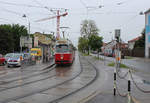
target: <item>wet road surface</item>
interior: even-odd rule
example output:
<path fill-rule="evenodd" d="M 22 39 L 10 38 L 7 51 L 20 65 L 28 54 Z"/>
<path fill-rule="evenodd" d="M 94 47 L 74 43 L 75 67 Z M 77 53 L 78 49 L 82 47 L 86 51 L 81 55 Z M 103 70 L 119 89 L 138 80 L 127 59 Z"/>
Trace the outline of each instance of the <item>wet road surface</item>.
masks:
<path fill-rule="evenodd" d="M 76 58 L 72 66 L 55 66 L 53 69 L 49 70 L 48 69 L 43 71 L 21 70 L 19 68 L 11 73 L 7 73 L 7 75 L 4 75 L 0 77 L 2 81 L 8 81 L 5 83 L 1 83 L 0 86 L 0 103 L 11 103 L 15 102 L 24 103 L 45 103 L 54 102 L 59 100 L 77 91 L 81 88 L 82 88 L 86 85 L 91 81 L 92 81 L 95 75 L 96 75 L 96 71 L 90 68 L 86 70 L 82 70 L 84 69 L 80 68 L 80 64 L 78 56 L 78 54 L 76 54 Z M 29 75 L 29 79 L 28 77 Z"/>
<path fill-rule="evenodd" d="M 117 74 L 117 86 L 119 91 L 122 96 L 128 93 L 128 79 L 130 78 L 131 80 L 131 95 L 137 103 L 149 103 L 150 99 L 150 92 L 147 91 L 150 91 L 150 87 L 149 82 L 150 74 L 149 74 L 147 66 L 149 65 L 149 63 L 145 64 L 147 65 L 146 68 L 144 69 L 138 68 L 137 67 L 137 71 L 132 71 L 133 80 L 131 77 L 131 75 L 127 75 L 124 79 L 120 79 Z M 97 66 L 97 68 L 101 68 L 101 70 L 105 70 L 107 75 L 107 81 L 102 88 L 104 88 L 101 90 L 100 88 L 100 93 L 94 98 L 88 102 L 86 103 L 99 103 L 99 100 L 102 103 L 108 102 L 109 103 L 124 103 L 124 101 L 120 102 L 119 98 L 123 98 L 117 93 L 117 97 L 114 98 L 114 97 L 110 95 L 113 95 L 113 72 L 115 67 L 109 67 L 108 64 L 113 61 L 114 61 L 114 59 L 109 57 L 106 57 L 107 61 L 105 61 L 105 66 L 102 65 L 104 65 L 104 61 L 96 60 L 95 61 L 98 61 L 94 64 Z M 136 65 L 133 62 L 136 62 L 138 65 L 137 65 L 136 66 L 140 65 L 144 67 L 143 65 L 147 62 L 142 62 L 139 61 L 141 60 L 129 60 L 128 62 L 133 65 Z M 128 71 L 127 69 L 120 69 L 122 70 L 118 73 L 122 76 L 125 75 Z M 134 82 L 143 90 L 148 92 L 146 93 L 145 91 L 145 93 L 141 91 L 135 86 Z M 143 80 L 146 80 L 147 82 L 148 83 L 144 83 Z M 127 97 L 126 99 L 120 99 L 126 101 Z M 104 97 L 105 94 L 106 98 L 102 98 Z M 146 70 L 148 72 L 146 73 L 145 74 Z M 138 62 L 140 62 L 140 63 L 138 64 Z M 91 58 L 90 56 L 89 58 Z M 94 61 L 92 62 L 94 63 Z M 131 63 L 130 61 L 132 61 Z M 143 72 L 144 70 L 145 72 Z"/>

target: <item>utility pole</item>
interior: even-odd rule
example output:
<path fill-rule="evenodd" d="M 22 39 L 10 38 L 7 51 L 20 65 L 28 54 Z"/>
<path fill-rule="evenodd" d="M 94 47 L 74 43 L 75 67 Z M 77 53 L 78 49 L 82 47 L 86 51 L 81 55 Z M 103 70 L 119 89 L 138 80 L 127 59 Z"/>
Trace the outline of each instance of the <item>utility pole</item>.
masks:
<path fill-rule="evenodd" d="M 31 39 L 30 38 L 30 22 L 28 17 L 24 14 L 22 17 L 26 18 L 28 23 L 28 39 L 27 37 L 28 41 L 28 53 L 30 50 L 30 46 L 32 43 L 33 42 L 30 43 Z"/>
<path fill-rule="evenodd" d="M 28 35 L 29 33 L 28 37 L 30 38 L 30 22 L 28 17 L 24 14 L 22 17 L 27 18 L 28 26 Z"/>
<path fill-rule="evenodd" d="M 118 68 L 119 68 L 119 64 L 120 58 L 119 51 L 120 53 L 119 48 L 120 34 L 120 29 L 116 29 L 115 32 L 116 43 L 115 44 L 115 54 L 116 64 L 116 68 L 114 68 L 114 97 L 116 94 L 116 81 L 117 77 L 116 73 Z"/>

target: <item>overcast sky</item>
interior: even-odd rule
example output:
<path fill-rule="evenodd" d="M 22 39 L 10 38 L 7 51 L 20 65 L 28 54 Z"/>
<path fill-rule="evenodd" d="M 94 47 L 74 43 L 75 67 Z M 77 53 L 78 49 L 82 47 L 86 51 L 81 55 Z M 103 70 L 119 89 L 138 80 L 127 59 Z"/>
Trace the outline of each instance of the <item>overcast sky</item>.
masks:
<path fill-rule="evenodd" d="M 97 23 L 96 24 L 100 30 L 99 35 L 104 37 L 104 42 L 109 42 L 113 37 L 114 39 L 114 30 L 117 29 L 121 29 L 121 38 L 126 42 L 140 35 L 141 32 L 144 27 L 145 23 L 145 19 L 144 15 L 139 15 L 139 14 L 142 10 L 143 12 L 150 8 L 150 0 L 0 0 L 0 24 L 8 24 L 17 23 L 21 25 L 26 25 L 24 26 L 28 27 L 28 20 L 30 21 L 31 25 L 31 33 L 38 32 L 42 32 L 49 33 L 52 31 L 56 32 L 56 18 L 54 19 L 49 20 L 41 22 L 35 22 L 35 21 L 40 19 L 54 16 L 55 14 L 49 11 L 49 10 L 43 7 L 48 7 L 49 9 L 54 8 L 63 8 L 68 9 L 68 16 L 64 17 L 62 17 L 60 21 L 61 21 L 60 26 L 65 26 L 71 28 L 66 30 L 67 34 L 66 36 L 70 38 L 76 46 L 80 35 L 80 25 L 82 20 L 89 19 L 93 20 Z M 27 15 L 28 19 L 22 17 L 23 13 Z M 102 9 L 97 7 L 102 6 Z M 68 34 L 69 31 L 69 36 Z"/>

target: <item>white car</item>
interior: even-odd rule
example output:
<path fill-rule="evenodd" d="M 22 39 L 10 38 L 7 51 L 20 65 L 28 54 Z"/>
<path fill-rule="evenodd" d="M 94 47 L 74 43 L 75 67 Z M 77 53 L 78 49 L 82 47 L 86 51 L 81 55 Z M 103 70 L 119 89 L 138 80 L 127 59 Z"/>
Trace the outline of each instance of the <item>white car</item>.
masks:
<path fill-rule="evenodd" d="M 7 64 L 8 67 L 13 66 L 21 66 L 21 59 L 20 61 L 21 55 L 23 59 L 23 54 L 17 53 L 15 53 L 12 57 L 8 59 Z"/>
<path fill-rule="evenodd" d="M 12 57 L 13 57 L 14 53 L 9 53 L 5 55 L 5 61 L 7 64 L 8 59 Z"/>

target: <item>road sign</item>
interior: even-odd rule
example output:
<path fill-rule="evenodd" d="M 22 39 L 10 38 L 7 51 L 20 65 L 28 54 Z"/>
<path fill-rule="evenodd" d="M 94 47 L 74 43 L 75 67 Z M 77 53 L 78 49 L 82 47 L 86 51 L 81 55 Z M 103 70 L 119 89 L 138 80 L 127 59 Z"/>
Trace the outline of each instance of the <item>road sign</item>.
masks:
<path fill-rule="evenodd" d="M 32 44 L 32 38 L 30 38 L 26 36 L 21 36 L 20 39 L 20 47 L 28 47 L 28 44 Z"/>

